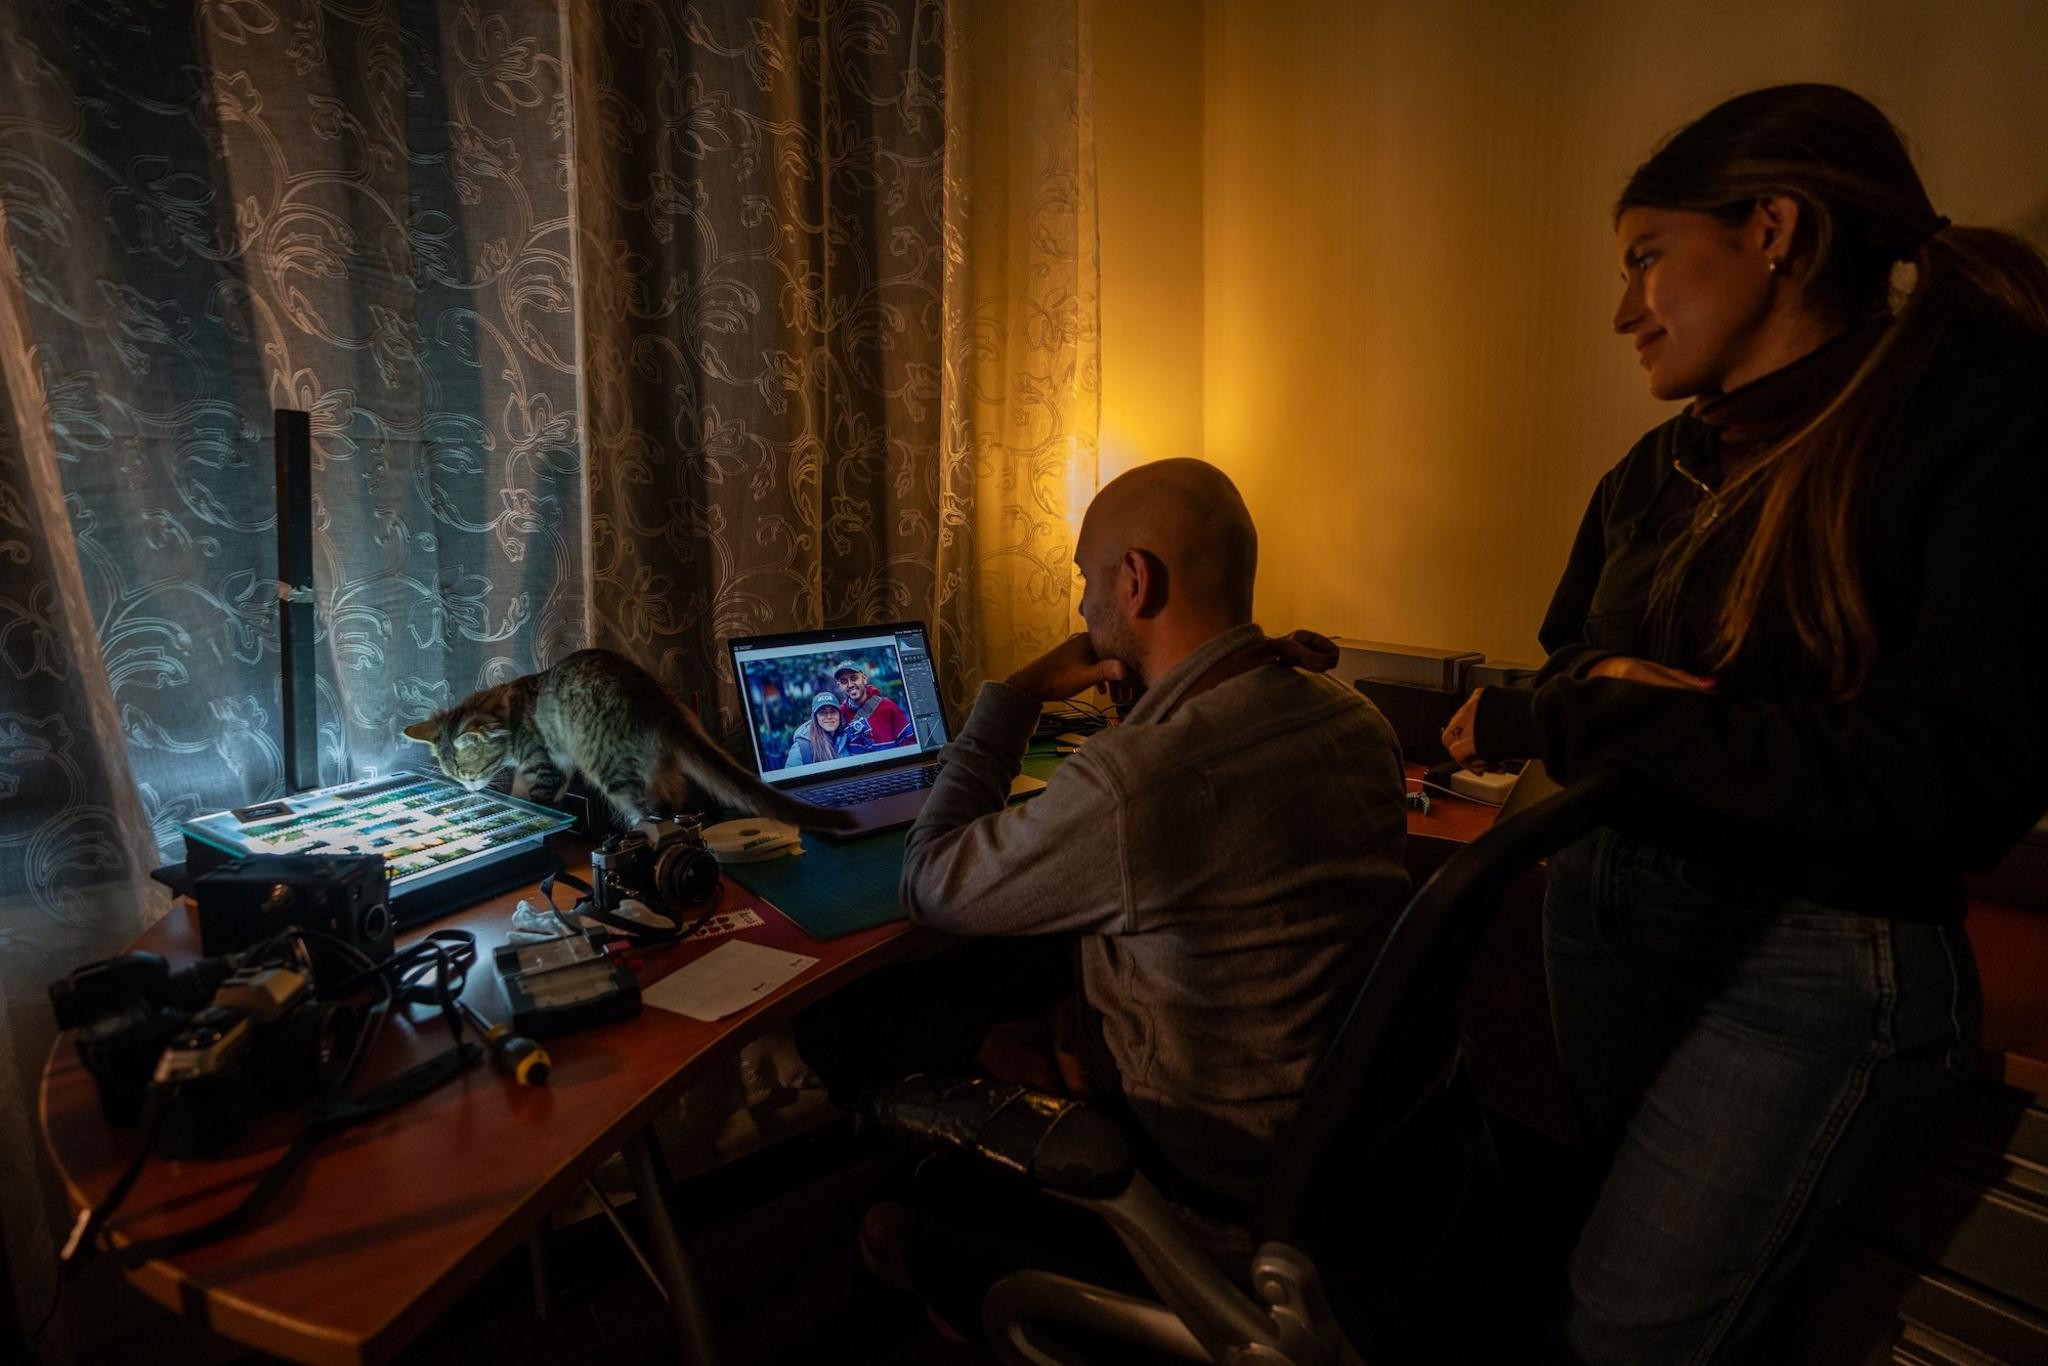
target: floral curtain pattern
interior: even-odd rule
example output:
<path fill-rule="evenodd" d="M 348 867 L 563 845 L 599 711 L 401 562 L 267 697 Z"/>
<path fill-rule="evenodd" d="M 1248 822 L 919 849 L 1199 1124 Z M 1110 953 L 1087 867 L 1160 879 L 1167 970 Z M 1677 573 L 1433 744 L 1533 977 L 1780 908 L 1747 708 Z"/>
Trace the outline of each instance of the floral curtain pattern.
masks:
<path fill-rule="evenodd" d="M 1065 638 L 1078 620 L 1078 592 L 1071 559 L 1080 516 L 1098 483 L 1100 312 L 1091 65 L 1084 12 L 1069 3 L 956 6 L 948 35 L 947 74 L 945 297 L 939 635 L 971 667 L 956 672 L 998 677 Z"/>
<path fill-rule="evenodd" d="M 1071 621 L 1071 504 L 1094 490 L 1097 325 L 1091 137 L 1078 12 L 1071 5 L 943 6 L 935 0 L 864 0 L 825 7 L 714 15 L 642 5 L 574 9 L 575 125 L 596 641 L 648 660 L 728 736 L 740 725 L 723 641 L 736 635 L 917 617 L 932 622 L 947 701 L 960 708 L 980 682 L 1063 637 Z"/>
<path fill-rule="evenodd" d="M 644 5 L 577 8 L 569 26 L 580 79 L 574 116 L 581 209 L 583 314 L 596 642 L 645 659 L 726 731 L 739 723 L 721 642 L 738 634 L 928 615 L 933 599 L 940 346 L 943 7 L 931 1 L 864 0 L 816 9 L 679 11 Z"/>
<path fill-rule="evenodd" d="M 0 974 L 7 1010 L 0 1043 L 0 1223 L 23 1302 L 40 1312 L 56 1205 L 33 1200 L 32 1095 L 51 1038 L 42 987 L 65 969 L 123 946 L 165 903 L 140 874 L 179 855 L 179 821 L 282 792 L 270 409 L 312 411 L 321 781 L 417 763 L 398 729 L 450 700 L 596 642 L 636 655 L 729 733 L 738 720 L 721 644 L 732 633 L 922 617 L 933 622 L 950 702 L 1070 629 L 1071 519 L 1094 485 L 1095 316 L 1093 175 L 1083 10 L 1070 0 L 991 6 L 934 0 L 131 0 L 94 6 L 23 0 L 0 11 Z"/>

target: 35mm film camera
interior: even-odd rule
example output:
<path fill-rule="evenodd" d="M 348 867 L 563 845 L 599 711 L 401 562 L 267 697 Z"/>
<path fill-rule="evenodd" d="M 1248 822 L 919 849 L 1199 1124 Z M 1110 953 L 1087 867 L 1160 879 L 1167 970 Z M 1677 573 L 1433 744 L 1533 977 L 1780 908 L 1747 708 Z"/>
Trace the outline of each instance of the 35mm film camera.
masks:
<path fill-rule="evenodd" d="M 49 988 L 59 1028 L 78 1030 L 75 1045 L 110 1123 L 130 1127 L 139 1121 L 154 1087 L 168 1104 L 155 1150 L 172 1157 L 203 1156 L 241 1137 L 260 1108 L 299 1104 L 338 1077 L 360 1026 L 357 1010 L 343 1003 L 315 999 L 310 974 L 288 966 L 242 967 L 230 958 L 208 958 L 174 973 L 159 955 L 135 951 L 83 967 Z"/>
<path fill-rule="evenodd" d="M 78 1030 L 75 1045 L 111 1124 L 137 1125 L 154 1090 L 167 1106 L 155 1150 L 172 1157 L 204 1156 L 239 1138 L 258 1111 L 306 1102 L 335 1081 L 345 1066 L 362 1020 L 357 1008 L 318 995 L 359 976 L 363 962 L 382 963 L 392 954 L 388 883 L 381 856 L 259 855 L 238 859 L 200 877 L 193 885 L 202 949 L 209 957 L 175 972 L 155 953 L 129 953 L 80 968 L 49 988 L 59 1028 Z M 280 951 L 245 965 L 239 952 L 276 940 Z M 278 939 L 293 929 L 314 932 L 302 939 Z"/>
<path fill-rule="evenodd" d="M 659 822 L 653 837 L 639 831 L 608 837 L 592 853 L 591 908 L 601 913 L 618 915 L 621 901 L 635 900 L 657 912 L 669 915 L 702 904 L 716 892 L 720 874 L 718 862 L 703 843 L 701 821 L 691 818 L 681 822 Z"/>

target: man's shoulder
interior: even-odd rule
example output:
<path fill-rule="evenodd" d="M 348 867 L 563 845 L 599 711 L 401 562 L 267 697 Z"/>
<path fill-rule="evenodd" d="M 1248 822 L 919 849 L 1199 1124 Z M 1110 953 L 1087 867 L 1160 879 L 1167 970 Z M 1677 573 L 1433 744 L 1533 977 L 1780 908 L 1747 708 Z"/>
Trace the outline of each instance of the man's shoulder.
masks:
<path fill-rule="evenodd" d="M 1128 784 L 1171 779 L 1174 773 L 1253 759 L 1267 749 L 1297 751 L 1306 745 L 1319 754 L 1355 756 L 1360 749 L 1379 750 L 1398 756 L 1398 743 L 1391 726 L 1371 700 L 1355 688 L 1325 674 L 1290 668 L 1256 669 L 1186 701 L 1167 721 L 1115 727 L 1092 738 L 1082 752 L 1095 764 L 1114 771 Z"/>
<path fill-rule="evenodd" d="M 1262 670 L 1246 678 L 1260 695 L 1258 705 L 1275 714 L 1294 716 L 1303 727 L 1328 726 L 1340 729 L 1356 729 L 1375 734 L 1383 732 L 1391 743 L 1393 730 L 1373 701 L 1355 686 L 1329 673 L 1297 668 Z"/>

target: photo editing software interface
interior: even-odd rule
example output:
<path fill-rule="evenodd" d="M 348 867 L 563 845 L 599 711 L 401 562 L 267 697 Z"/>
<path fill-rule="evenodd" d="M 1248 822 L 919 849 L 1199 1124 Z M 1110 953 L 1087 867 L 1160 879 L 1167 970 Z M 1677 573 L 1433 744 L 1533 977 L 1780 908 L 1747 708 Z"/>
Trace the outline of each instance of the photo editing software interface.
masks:
<path fill-rule="evenodd" d="M 806 639 L 786 638 L 774 645 L 738 646 L 734 649 L 757 767 L 767 782 L 780 783 L 889 763 L 940 749 L 948 741 L 928 642 L 923 629 L 900 628 L 871 636 Z"/>

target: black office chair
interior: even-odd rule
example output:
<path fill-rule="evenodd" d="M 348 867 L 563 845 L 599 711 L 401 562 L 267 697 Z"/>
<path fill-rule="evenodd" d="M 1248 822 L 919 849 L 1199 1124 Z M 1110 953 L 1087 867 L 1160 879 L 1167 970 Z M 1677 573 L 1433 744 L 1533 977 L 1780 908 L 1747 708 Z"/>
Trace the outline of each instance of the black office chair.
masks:
<path fill-rule="evenodd" d="M 1414 1036 L 1447 1011 L 1505 894 L 1540 858 L 1610 820 L 1634 786 L 1616 774 L 1584 779 L 1504 819 L 1449 860 L 1410 898 L 1312 1083 L 1249 1221 L 1253 1253 L 1243 1282 L 1233 1279 L 1198 1245 L 1153 1181 L 1137 1168 L 1132 1143 L 1112 1119 L 1080 1102 L 990 1079 L 907 1078 L 870 1098 L 865 1111 L 880 1125 L 934 1140 L 1036 1181 L 1047 1194 L 1098 1213 L 1115 1231 L 1158 1298 L 1152 1300 L 1045 1271 L 1020 1271 L 997 1281 L 982 1302 L 982 1322 L 997 1356 L 1009 1363 L 1075 1362 L 1059 1325 L 1190 1361 L 1288 1366 L 1362 1362 L 1363 1356 L 1333 1310 L 1319 1263 L 1341 1259 L 1384 1233 L 1372 1227 L 1332 1231 L 1331 1187 L 1414 1109 Z"/>

